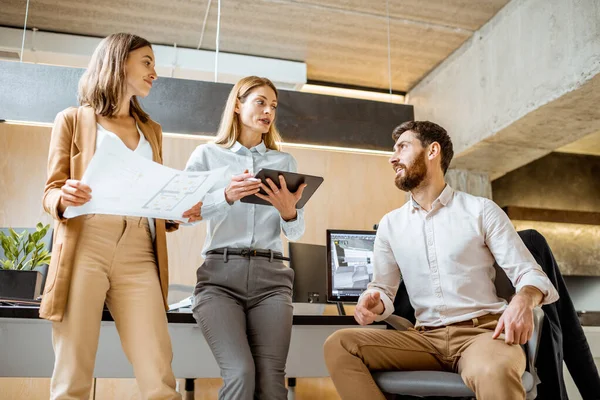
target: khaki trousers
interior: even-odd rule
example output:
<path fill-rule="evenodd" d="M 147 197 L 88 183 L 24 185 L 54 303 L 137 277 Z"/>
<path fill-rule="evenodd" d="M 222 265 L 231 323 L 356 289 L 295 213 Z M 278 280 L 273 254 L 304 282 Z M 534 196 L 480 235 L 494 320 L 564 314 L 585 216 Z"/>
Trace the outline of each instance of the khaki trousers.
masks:
<path fill-rule="evenodd" d="M 146 218 L 102 215 L 88 215 L 85 219 L 78 244 L 66 310 L 62 322 L 53 322 L 53 344 L 55 355 L 55 362 L 51 385 L 51 399 L 88 399 L 90 394 L 104 303 L 106 303 L 114 319 L 124 352 L 132 364 L 142 399 L 181 399 L 175 389 L 176 383 L 171 367 L 172 351 L 151 236 Z"/>
<path fill-rule="evenodd" d="M 363 329 L 346 329 L 337 331 L 328 338 L 324 346 L 326 364 L 336 388 L 343 400 L 360 399 L 385 400 L 384 396 L 371 376 L 370 371 L 393 370 L 402 370 L 406 371 L 425 370 L 458 372 L 468 387 L 473 390 L 478 400 L 512 400 L 525 399 L 525 392 L 521 382 L 522 375 L 525 370 L 526 360 L 524 352 L 519 345 L 507 345 L 503 339 L 492 340 L 492 335 L 500 315 L 487 315 L 465 322 L 435 329 L 410 329 L 406 331 Z"/>

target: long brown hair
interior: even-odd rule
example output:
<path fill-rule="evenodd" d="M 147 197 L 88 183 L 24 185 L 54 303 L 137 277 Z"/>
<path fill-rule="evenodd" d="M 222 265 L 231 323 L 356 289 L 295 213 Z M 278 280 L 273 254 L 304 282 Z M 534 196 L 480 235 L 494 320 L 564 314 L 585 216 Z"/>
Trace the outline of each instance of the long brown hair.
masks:
<path fill-rule="evenodd" d="M 104 38 L 94 52 L 87 69 L 79 81 L 78 98 L 80 105 L 90 105 L 97 114 L 110 118 L 116 115 L 122 99 L 125 94 L 125 64 L 129 54 L 134 50 L 145 47 L 151 47 L 151 43 L 141 37 L 127 33 L 117 33 Z M 137 116 L 143 123 L 148 121 L 149 115 L 143 111 L 136 97 L 132 96 L 130 104 L 130 111 L 133 116 Z"/>
<path fill-rule="evenodd" d="M 269 79 L 255 76 L 250 76 L 241 79 L 233 87 L 228 97 L 222 116 L 219 128 L 214 142 L 226 148 L 233 146 L 238 139 L 241 132 L 241 122 L 238 115 L 235 111 L 238 99 L 243 104 L 251 92 L 256 87 L 269 86 L 275 93 L 277 99 L 278 97 L 278 92 L 274 85 Z M 266 148 L 274 150 L 280 150 L 277 142 L 281 142 L 282 139 L 275 125 L 274 120 L 268 131 L 262 135 Z"/>

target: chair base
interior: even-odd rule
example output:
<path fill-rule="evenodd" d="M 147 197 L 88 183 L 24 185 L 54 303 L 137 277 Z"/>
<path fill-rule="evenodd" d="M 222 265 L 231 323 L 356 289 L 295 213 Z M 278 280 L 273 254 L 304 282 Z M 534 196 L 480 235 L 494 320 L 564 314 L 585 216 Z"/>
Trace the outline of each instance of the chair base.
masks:
<path fill-rule="evenodd" d="M 434 371 L 391 371 L 387 372 L 375 372 L 372 374 L 375 381 L 381 390 L 385 393 L 392 395 L 405 395 L 421 397 L 428 397 L 432 396 L 466 398 L 475 398 L 473 391 L 466 386 L 459 374 L 450 372 Z M 527 393 L 531 391 L 534 387 L 534 382 L 533 377 L 529 372 L 525 372 L 522 378 L 523 385 Z"/>

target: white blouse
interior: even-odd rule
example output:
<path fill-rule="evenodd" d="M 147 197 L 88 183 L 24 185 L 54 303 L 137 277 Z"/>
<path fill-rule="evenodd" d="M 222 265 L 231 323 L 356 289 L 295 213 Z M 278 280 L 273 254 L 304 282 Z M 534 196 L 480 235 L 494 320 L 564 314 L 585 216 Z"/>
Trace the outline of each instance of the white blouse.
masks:
<path fill-rule="evenodd" d="M 146 158 L 153 161 L 153 152 L 150 144 L 145 137 L 137 124 L 136 123 L 136 127 L 140 136 L 138 144 L 136 148 L 133 152 Z M 119 136 L 112 132 L 106 129 L 99 124 L 97 124 L 97 131 L 96 150 L 98 149 L 102 142 L 105 137 L 109 136 L 118 139 L 121 144 L 126 148 L 131 151 L 124 143 Z M 153 241 L 155 238 L 155 223 L 153 218 L 148 218 L 149 226 Z"/>

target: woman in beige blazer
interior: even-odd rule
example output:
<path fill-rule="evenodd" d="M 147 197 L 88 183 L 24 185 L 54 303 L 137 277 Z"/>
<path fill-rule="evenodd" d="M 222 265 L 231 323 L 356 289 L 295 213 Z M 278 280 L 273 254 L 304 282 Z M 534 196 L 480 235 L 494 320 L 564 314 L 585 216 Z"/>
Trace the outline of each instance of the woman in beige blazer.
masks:
<path fill-rule="evenodd" d="M 107 37 L 99 44 L 79 84 L 79 107 L 66 109 L 57 115 L 53 128 L 48 161 L 48 176 L 43 199 L 44 209 L 56 219 L 53 253 L 40 309 L 40 316 L 52 321 L 55 363 L 51 384 L 51 399 L 87 399 L 90 393 L 103 309 L 105 302 L 114 319 L 125 353 L 132 365 L 143 399 L 180 399 L 171 367 L 172 353 L 165 312 L 168 286 L 168 265 L 165 232 L 177 229 L 177 224 L 158 219 L 94 214 L 67 219 L 63 215 L 66 207 L 83 205 L 93 197 L 93 189 L 80 181 L 95 151 L 103 140 L 115 140 L 130 150 L 162 164 L 162 129 L 140 107 L 136 96 L 147 97 L 157 76 L 154 67 L 154 56 L 150 42 L 134 35 L 122 33 Z M 192 221 L 200 219 L 199 204 L 184 215 Z"/>

